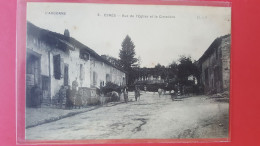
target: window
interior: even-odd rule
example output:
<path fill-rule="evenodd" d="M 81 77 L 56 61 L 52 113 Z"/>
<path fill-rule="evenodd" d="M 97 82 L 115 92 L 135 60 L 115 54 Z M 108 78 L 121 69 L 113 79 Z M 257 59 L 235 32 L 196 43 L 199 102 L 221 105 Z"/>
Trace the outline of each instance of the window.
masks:
<path fill-rule="evenodd" d="M 42 90 L 48 90 L 49 88 L 49 80 L 48 76 L 42 76 Z"/>
<path fill-rule="evenodd" d="M 111 82 L 110 74 L 106 74 L 106 82 Z"/>
<path fill-rule="evenodd" d="M 97 76 L 98 76 L 96 72 L 93 72 L 93 84 L 94 86 L 97 85 Z"/>
<path fill-rule="evenodd" d="M 89 54 L 87 53 L 88 52 L 82 49 L 80 51 L 80 56 L 79 57 L 84 60 L 87 61 L 89 60 Z"/>
<path fill-rule="evenodd" d="M 84 68 L 83 64 L 80 64 L 80 80 L 84 80 L 85 75 L 84 71 Z"/>

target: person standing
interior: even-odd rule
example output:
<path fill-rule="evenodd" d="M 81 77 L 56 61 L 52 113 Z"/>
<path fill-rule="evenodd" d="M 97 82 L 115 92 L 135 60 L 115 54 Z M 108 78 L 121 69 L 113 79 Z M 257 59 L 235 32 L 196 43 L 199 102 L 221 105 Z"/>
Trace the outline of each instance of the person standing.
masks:
<path fill-rule="evenodd" d="M 147 87 L 145 85 L 144 88 L 145 93 L 146 93 Z"/>
<path fill-rule="evenodd" d="M 62 108 L 63 102 L 66 97 L 66 90 L 64 86 L 62 85 L 59 91 L 59 100 L 58 98 L 59 107 Z"/>
<path fill-rule="evenodd" d="M 175 95 L 174 97 L 175 91 L 173 89 L 170 91 L 171 99 L 174 100 L 175 99 Z"/>
<path fill-rule="evenodd" d="M 138 86 L 136 86 L 135 89 L 135 99 L 137 102 L 138 96 L 140 101 L 140 90 Z"/>
<path fill-rule="evenodd" d="M 71 109 L 73 106 L 73 101 L 72 103 L 73 100 L 72 99 L 70 86 L 68 86 L 68 88 L 66 92 L 66 108 Z"/>
<path fill-rule="evenodd" d="M 72 83 L 72 90 L 76 90 L 76 92 L 78 87 L 77 76 L 76 78 Z"/>
<path fill-rule="evenodd" d="M 41 107 L 42 97 L 42 91 L 36 84 L 33 88 L 32 86 L 31 93 L 31 106 L 33 107 L 37 107 L 35 108 L 40 107 Z"/>
<path fill-rule="evenodd" d="M 127 87 L 125 87 L 124 90 L 123 94 L 124 92 L 124 100 L 126 104 L 128 101 L 128 94 Z"/>
<path fill-rule="evenodd" d="M 78 94 L 78 85 L 79 85 L 77 80 L 77 76 L 76 78 L 72 83 L 72 92 L 71 93 L 74 100 L 74 102 L 73 102 L 75 109 L 76 107 L 80 108 L 83 104 L 81 96 Z"/>

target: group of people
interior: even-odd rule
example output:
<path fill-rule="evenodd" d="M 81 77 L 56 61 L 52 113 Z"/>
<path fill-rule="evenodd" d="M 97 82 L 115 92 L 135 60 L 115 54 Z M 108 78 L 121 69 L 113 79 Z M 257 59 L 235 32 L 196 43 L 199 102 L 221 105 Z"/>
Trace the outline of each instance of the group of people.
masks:
<path fill-rule="evenodd" d="M 123 89 L 122 87 L 121 93 L 123 93 L 124 100 L 126 104 L 128 101 L 128 89 L 129 88 L 125 87 Z M 140 88 L 137 86 L 135 86 L 135 91 L 134 89 L 135 97 L 136 102 L 139 98 L 140 101 L 140 94 L 141 96 L 140 92 Z"/>
<path fill-rule="evenodd" d="M 57 101 L 59 108 L 62 108 L 63 103 L 64 105 L 64 101 L 66 98 L 65 107 L 66 108 L 71 109 L 76 105 L 81 104 L 82 100 L 80 99 L 79 98 L 77 94 L 77 89 L 78 85 L 77 78 L 76 80 L 72 82 L 72 88 L 71 90 L 70 86 L 61 86 L 60 91 L 59 89 L 58 103 Z"/>
<path fill-rule="evenodd" d="M 159 97 L 161 97 L 161 95 L 165 94 L 166 90 L 159 88 L 158 91 Z M 170 94 L 172 99 L 176 98 L 175 97 L 175 91 L 174 90 L 170 90 L 169 93 Z"/>

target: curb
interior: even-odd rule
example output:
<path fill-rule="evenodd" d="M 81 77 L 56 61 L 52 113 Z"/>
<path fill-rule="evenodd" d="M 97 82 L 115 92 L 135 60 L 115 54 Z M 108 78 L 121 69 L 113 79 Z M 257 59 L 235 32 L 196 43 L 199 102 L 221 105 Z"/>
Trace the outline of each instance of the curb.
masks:
<path fill-rule="evenodd" d="M 25 127 L 27 129 L 41 125 L 56 121 L 66 118 L 77 115 L 78 114 L 84 113 L 90 111 L 94 110 L 101 107 L 102 106 L 96 106 L 92 108 L 90 106 L 90 109 L 83 111 L 73 112 L 67 113 L 67 114 L 56 117 L 54 117 L 40 121 L 37 122 L 37 123 L 29 125 Z"/>
<path fill-rule="evenodd" d="M 26 126 L 25 129 L 27 129 L 41 125 L 49 123 L 60 120 L 66 118 L 77 115 L 78 114 L 79 114 L 91 111 L 99 108 L 103 106 L 100 105 L 96 105 L 98 106 L 94 106 L 92 109 L 90 106 L 90 109 L 83 111 L 73 112 L 67 113 L 67 114 L 56 117 L 54 117 L 40 121 L 37 122 L 37 123 Z M 116 102 L 108 106 L 107 107 L 117 106 L 116 105 L 124 103 L 124 102 Z"/>

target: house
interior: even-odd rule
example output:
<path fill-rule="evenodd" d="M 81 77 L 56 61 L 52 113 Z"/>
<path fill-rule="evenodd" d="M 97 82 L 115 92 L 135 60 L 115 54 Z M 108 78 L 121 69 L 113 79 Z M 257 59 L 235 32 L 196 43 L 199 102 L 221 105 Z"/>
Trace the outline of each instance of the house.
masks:
<path fill-rule="evenodd" d="M 225 91 L 229 91 L 230 79 L 230 44 L 231 38 L 230 34 L 218 38 L 213 41 L 213 42 L 200 58 L 198 61 L 199 67 L 201 71 L 201 83 L 204 87 L 204 92 L 207 93 L 217 93 Z"/>
<path fill-rule="evenodd" d="M 29 102 L 31 98 L 31 92 L 32 87 L 37 86 L 42 90 L 43 100 L 50 102 L 59 91 L 62 86 L 72 86 L 72 81 L 78 81 L 78 89 L 85 89 L 88 91 L 94 92 L 98 88 L 105 85 L 108 82 L 112 82 L 120 86 L 126 85 L 125 84 L 126 73 L 103 58 L 99 55 L 93 50 L 71 37 L 68 30 L 64 30 L 64 35 L 40 28 L 36 26 L 29 22 L 27 22 L 27 26 L 26 65 L 26 91 L 27 105 L 31 104 L 27 102 Z M 90 95 L 87 92 L 86 95 Z"/>

